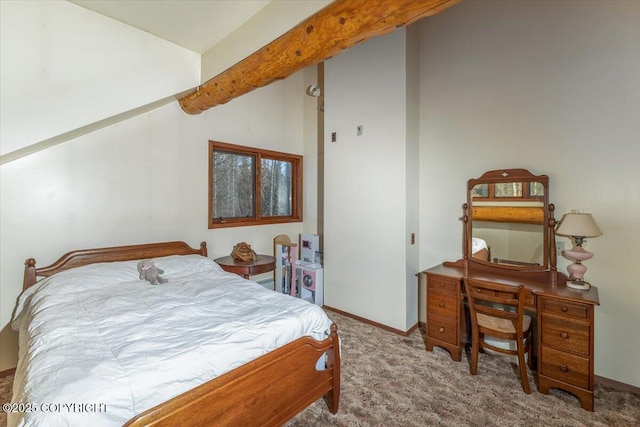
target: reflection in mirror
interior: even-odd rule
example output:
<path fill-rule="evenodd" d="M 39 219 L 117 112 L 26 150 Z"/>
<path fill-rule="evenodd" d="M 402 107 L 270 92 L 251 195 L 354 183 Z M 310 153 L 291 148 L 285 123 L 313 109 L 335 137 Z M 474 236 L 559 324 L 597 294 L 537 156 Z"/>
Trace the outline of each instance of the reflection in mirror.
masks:
<path fill-rule="evenodd" d="M 544 195 L 544 188 L 542 183 L 538 182 L 533 182 L 529 183 L 530 187 L 529 188 L 529 192 L 530 196 L 539 197 L 545 196 Z"/>
<path fill-rule="evenodd" d="M 495 184 L 495 197 L 522 197 L 522 182 L 511 182 L 509 183 L 499 183 Z"/>
<path fill-rule="evenodd" d="M 470 209 L 468 252 L 473 260 L 507 268 L 547 268 L 548 250 L 547 246 L 546 195 L 547 176 L 532 176 L 528 171 L 520 170 L 490 171 L 479 179 L 469 181 L 468 205 Z"/>
<path fill-rule="evenodd" d="M 476 184 L 470 191 L 472 199 L 484 199 L 491 200 L 504 198 L 508 199 L 537 200 L 541 199 L 544 195 L 544 185 L 540 182 L 506 182 L 502 183 L 486 183 Z"/>
<path fill-rule="evenodd" d="M 477 184 L 472 188 L 471 193 L 471 197 L 475 199 L 476 198 L 485 198 L 489 196 L 489 184 Z"/>
<path fill-rule="evenodd" d="M 501 222 L 473 221 L 473 240 L 479 241 L 475 246 L 476 251 L 472 252 L 474 258 L 490 260 L 491 262 L 514 265 L 542 265 L 544 256 L 543 239 L 543 225 L 510 223 Z M 481 248 L 487 248 L 486 253 L 480 252 Z M 488 255 L 485 259 L 485 253 Z"/>

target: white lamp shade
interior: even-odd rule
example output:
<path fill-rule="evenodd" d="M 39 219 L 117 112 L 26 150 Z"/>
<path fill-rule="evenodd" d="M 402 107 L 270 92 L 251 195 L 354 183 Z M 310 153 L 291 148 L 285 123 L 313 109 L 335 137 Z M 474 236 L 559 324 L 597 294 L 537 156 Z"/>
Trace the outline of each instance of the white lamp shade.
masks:
<path fill-rule="evenodd" d="M 565 236 L 590 237 L 597 237 L 603 235 L 603 234 L 590 213 L 577 213 L 573 212 L 571 213 L 564 214 L 561 220 L 560 225 L 556 231 L 556 235 Z"/>

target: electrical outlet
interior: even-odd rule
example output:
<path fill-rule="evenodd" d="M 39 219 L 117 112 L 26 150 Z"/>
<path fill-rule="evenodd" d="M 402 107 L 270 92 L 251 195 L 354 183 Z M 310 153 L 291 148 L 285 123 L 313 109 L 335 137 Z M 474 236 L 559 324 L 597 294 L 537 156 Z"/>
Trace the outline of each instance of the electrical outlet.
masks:
<path fill-rule="evenodd" d="M 337 138 L 337 136 L 336 132 L 332 132 L 331 135 L 331 142 L 336 142 Z"/>
<path fill-rule="evenodd" d="M 556 241 L 556 249 L 557 253 L 559 253 L 565 249 L 565 242 L 563 241 Z"/>
<path fill-rule="evenodd" d="M 414 245 L 415 243 L 415 233 L 411 233 L 411 245 Z"/>

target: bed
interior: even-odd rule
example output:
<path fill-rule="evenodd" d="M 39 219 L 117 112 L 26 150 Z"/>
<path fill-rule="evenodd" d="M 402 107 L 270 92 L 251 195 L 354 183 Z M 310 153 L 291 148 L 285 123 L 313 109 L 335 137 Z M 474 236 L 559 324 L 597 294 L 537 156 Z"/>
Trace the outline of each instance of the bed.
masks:
<path fill-rule="evenodd" d="M 12 326 L 19 331 L 20 351 L 14 382 L 13 407 L 21 411 L 8 414 L 9 425 L 90 425 L 94 427 L 112 425 L 142 426 L 187 425 L 280 425 L 324 395 L 329 411 L 337 413 L 340 393 L 340 355 L 337 328 L 320 308 L 305 301 L 271 291 L 254 282 L 224 271 L 208 257 L 205 242 L 197 250 L 182 242 L 162 243 L 73 251 L 47 267 L 37 268 L 34 258 L 25 262 L 24 291 L 18 301 Z M 154 286 L 139 279 L 136 261 L 152 258 L 170 282 Z"/>

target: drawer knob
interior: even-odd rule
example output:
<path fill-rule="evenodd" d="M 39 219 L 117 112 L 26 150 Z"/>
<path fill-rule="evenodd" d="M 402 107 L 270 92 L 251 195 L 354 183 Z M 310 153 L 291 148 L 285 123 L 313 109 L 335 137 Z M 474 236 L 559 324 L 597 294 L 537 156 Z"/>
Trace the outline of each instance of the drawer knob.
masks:
<path fill-rule="evenodd" d="M 559 369 L 563 372 L 568 372 L 568 370 L 569 370 L 567 365 L 563 364 L 564 365 L 560 365 Z"/>
<path fill-rule="evenodd" d="M 562 312 L 565 313 L 569 310 L 568 309 L 566 306 L 563 306 L 561 309 Z"/>
<path fill-rule="evenodd" d="M 444 287 L 445 285 L 445 283 L 441 282 L 439 283 L 440 287 Z"/>
<path fill-rule="evenodd" d="M 560 335 L 563 339 L 568 339 L 569 337 L 568 333 L 563 331 Z"/>
<path fill-rule="evenodd" d="M 445 303 L 444 301 L 440 301 L 439 303 L 439 307 L 443 308 L 445 307 Z"/>
<path fill-rule="evenodd" d="M 445 328 L 443 327 L 439 327 L 438 331 L 439 333 L 443 333 L 445 330 Z"/>

